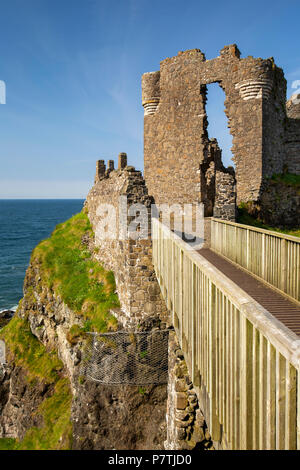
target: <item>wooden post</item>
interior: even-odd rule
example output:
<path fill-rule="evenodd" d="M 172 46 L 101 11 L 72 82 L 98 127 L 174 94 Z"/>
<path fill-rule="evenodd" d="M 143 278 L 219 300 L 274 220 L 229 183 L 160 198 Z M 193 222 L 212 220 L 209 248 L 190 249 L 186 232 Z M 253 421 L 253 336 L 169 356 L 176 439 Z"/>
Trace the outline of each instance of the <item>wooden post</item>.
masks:
<path fill-rule="evenodd" d="M 246 231 L 246 263 L 247 270 L 250 266 L 250 232 L 248 228 Z"/>
<path fill-rule="evenodd" d="M 262 239 L 261 254 L 261 275 L 264 280 L 265 278 L 265 267 L 266 263 L 265 254 L 265 241 L 266 237 L 264 233 L 263 232 L 261 239 Z"/>
<path fill-rule="evenodd" d="M 280 269 L 281 285 L 280 287 L 283 292 L 287 292 L 287 242 L 283 237 L 281 240 L 281 255 L 280 266 L 277 266 L 277 269 Z"/>

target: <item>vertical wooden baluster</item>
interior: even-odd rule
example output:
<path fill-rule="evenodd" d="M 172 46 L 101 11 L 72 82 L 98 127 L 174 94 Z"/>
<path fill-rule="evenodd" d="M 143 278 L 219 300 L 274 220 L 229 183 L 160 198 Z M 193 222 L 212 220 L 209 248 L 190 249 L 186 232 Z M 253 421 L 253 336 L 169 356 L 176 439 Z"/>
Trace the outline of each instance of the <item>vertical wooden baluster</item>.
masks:
<path fill-rule="evenodd" d="M 273 347 L 268 340 L 267 345 L 267 372 L 266 370 L 267 378 L 267 404 L 266 411 L 267 417 L 266 448 L 270 450 L 276 449 L 276 411 L 275 407 L 276 399 L 276 352 L 274 347 Z"/>
<path fill-rule="evenodd" d="M 220 427 L 218 419 L 216 413 L 216 340 L 215 342 L 216 336 L 215 330 L 216 326 L 216 289 L 214 284 L 210 282 L 209 305 L 209 326 L 210 324 L 209 332 L 210 336 L 209 345 L 210 349 L 209 360 L 209 380 L 210 402 L 211 431 L 211 435 L 213 440 L 218 441 L 220 438 Z"/>
<path fill-rule="evenodd" d="M 285 449 L 285 414 L 286 408 L 285 404 L 286 398 L 286 361 L 284 357 L 276 350 L 276 449 L 283 450 Z"/>
<path fill-rule="evenodd" d="M 251 449 L 253 444 L 252 429 L 252 376 L 253 372 L 252 361 L 253 353 L 252 348 L 253 342 L 252 338 L 253 334 L 253 327 L 249 321 L 242 315 L 240 329 L 241 327 L 241 379 L 240 383 L 241 389 L 241 427 L 240 431 L 241 435 L 241 449 Z"/>
<path fill-rule="evenodd" d="M 286 399 L 285 422 L 285 450 L 297 450 L 297 372 L 295 368 L 286 360 Z"/>

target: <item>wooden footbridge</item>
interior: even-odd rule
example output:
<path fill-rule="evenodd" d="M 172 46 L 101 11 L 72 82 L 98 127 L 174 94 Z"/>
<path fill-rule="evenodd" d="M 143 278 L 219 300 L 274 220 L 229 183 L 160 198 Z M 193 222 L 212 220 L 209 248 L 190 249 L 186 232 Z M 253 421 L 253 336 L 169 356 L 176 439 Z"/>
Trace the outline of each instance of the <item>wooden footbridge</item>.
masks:
<path fill-rule="evenodd" d="M 196 251 L 157 219 L 152 219 L 153 261 L 162 292 L 172 316 L 174 326 L 192 379 L 213 440 L 217 447 L 229 449 L 300 449 L 300 238 L 216 219 L 211 219 L 211 242 L 209 247 Z"/>

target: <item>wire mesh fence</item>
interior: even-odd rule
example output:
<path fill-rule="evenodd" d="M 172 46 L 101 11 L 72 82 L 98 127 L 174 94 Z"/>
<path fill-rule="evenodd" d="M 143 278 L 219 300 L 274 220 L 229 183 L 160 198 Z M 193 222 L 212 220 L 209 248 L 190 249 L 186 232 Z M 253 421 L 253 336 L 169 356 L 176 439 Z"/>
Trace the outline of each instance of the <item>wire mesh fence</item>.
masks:
<path fill-rule="evenodd" d="M 162 384 L 167 383 L 168 369 L 168 342 L 169 330 L 160 330 L 158 329 L 145 332 L 129 332 L 121 331 L 101 334 L 97 333 L 89 334 L 83 353 L 82 361 L 83 367 L 82 373 L 89 379 L 104 384 L 122 384 L 139 385 Z"/>

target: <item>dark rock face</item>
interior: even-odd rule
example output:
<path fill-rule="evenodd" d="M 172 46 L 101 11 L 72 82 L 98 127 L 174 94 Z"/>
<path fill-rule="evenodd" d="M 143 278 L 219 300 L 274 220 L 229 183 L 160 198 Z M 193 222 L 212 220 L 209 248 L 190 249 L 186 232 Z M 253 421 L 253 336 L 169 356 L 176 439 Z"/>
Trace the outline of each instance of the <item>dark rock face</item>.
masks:
<path fill-rule="evenodd" d="M 4 310 L 0 312 L 0 318 L 7 318 L 11 319 L 15 312 L 12 310 Z"/>
<path fill-rule="evenodd" d="M 0 436 L 22 439 L 29 428 L 41 425 L 41 416 L 34 412 L 38 409 L 40 404 L 44 399 L 52 394 L 53 388 L 41 382 L 29 383 L 26 377 L 26 374 L 22 368 L 11 366 L 0 366 Z"/>
<path fill-rule="evenodd" d="M 64 374 L 69 377 L 73 398 L 71 420 L 73 424 L 73 449 L 164 449 L 163 444 L 166 438 L 166 415 L 167 389 L 166 385 L 144 387 L 119 385 L 104 385 L 85 380 L 82 376 L 82 362 L 77 353 L 82 344 L 71 345 L 66 338 L 72 324 L 80 322 L 77 316 L 51 291 L 40 283 L 40 266 L 31 264 L 27 271 L 24 287 L 25 295 L 18 315 L 28 321 L 33 335 L 49 350 L 56 350 L 64 365 Z M 46 385 L 39 380 L 29 383 L 25 370 L 14 365 L 8 350 L 8 364 L 0 368 L 0 437 L 22 439 L 29 428 L 42 426 L 41 418 L 36 412 L 45 398 L 52 395 L 54 384 Z M 141 324 L 141 329 L 153 328 L 159 321 L 151 317 Z"/>
<path fill-rule="evenodd" d="M 72 409 L 73 425 L 73 449 L 77 450 L 132 449 L 164 449 L 163 444 L 166 438 L 166 409 L 167 389 L 166 385 L 141 387 L 124 385 L 112 386 L 99 384 L 88 381 L 81 385 L 78 383 Z"/>

